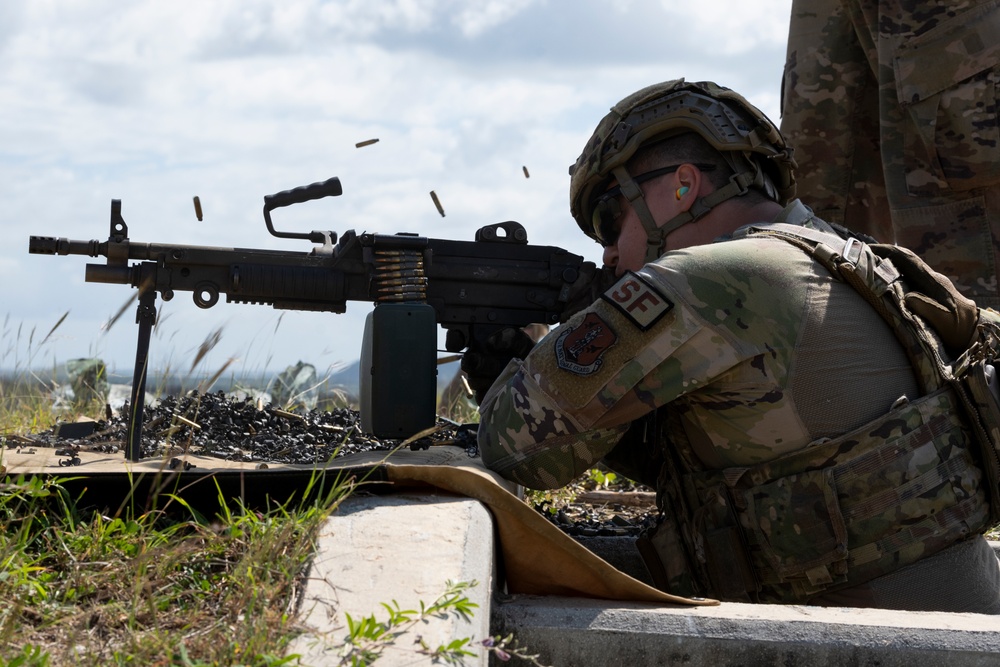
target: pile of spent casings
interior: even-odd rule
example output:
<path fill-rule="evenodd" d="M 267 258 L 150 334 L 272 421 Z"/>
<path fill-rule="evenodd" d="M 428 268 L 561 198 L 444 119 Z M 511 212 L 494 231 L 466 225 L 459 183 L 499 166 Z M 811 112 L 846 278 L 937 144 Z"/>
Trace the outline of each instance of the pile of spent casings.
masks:
<path fill-rule="evenodd" d="M 182 397 L 169 396 L 145 408 L 142 433 L 141 458 L 175 456 L 185 452 L 232 461 L 270 463 L 313 464 L 352 454 L 373 451 L 389 451 L 402 445 L 400 440 L 379 439 L 361 432 L 359 412 L 346 408 L 289 412 L 270 405 L 263 405 L 249 398 L 240 400 L 227 397 L 223 392 L 205 393 L 190 392 Z M 59 425 L 30 438 L 34 444 L 54 447 L 69 454 L 83 450 L 110 453 L 124 451 L 127 439 L 129 407 L 127 403 L 116 416 L 95 423 L 91 434 L 80 437 L 60 437 Z M 462 447 L 472 456 L 478 455 L 474 425 L 463 426 L 440 418 L 437 431 L 404 446 L 416 449 L 438 444 L 454 444 Z"/>

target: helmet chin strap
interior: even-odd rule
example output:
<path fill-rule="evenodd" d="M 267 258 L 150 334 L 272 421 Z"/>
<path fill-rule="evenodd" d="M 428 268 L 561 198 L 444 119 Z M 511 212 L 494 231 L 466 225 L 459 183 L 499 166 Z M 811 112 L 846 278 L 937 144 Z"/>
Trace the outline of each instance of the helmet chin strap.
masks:
<path fill-rule="evenodd" d="M 645 201 L 640 187 L 635 182 L 624 166 L 619 166 L 612 171 L 621 189 L 622 194 L 628 199 L 647 235 L 647 245 L 644 263 L 652 263 L 662 255 L 666 236 L 682 226 L 695 222 L 716 206 L 729 199 L 746 194 L 751 186 L 763 184 L 764 178 L 762 171 L 744 171 L 731 176 L 727 185 L 695 201 L 688 210 L 681 213 L 668 220 L 662 225 L 657 225 Z"/>
<path fill-rule="evenodd" d="M 661 250 L 664 243 L 665 236 L 670 230 L 664 230 L 657 225 L 644 199 L 641 188 L 634 180 L 624 166 L 618 166 L 612 170 L 623 195 L 627 198 L 631 206 L 635 210 L 647 236 L 646 252 L 644 262 L 649 263 L 653 262 L 662 254 Z"/>

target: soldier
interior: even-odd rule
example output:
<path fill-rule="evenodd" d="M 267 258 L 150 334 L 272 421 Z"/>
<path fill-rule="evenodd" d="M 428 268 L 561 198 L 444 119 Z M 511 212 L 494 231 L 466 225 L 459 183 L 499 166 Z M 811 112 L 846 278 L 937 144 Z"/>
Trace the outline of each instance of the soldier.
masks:
<path fill-rule="evenodd" d="M 800 189 L 810 195 L 810 204 L 820 217 L 917 252 L 927 263 L 953 280 L 962 292 L 983 307 L 1000 308 L 997 275 L 1000 252 L 1000 132 L 996 96 L 997 77 L 1000 73 L 1000 6 L 986 0 L 954 1 L 793 0 L 783 89 L 781 131 L 795 151 Z"/>
<path fill-rule="evenodd" d="M 889 324 L 855 287 L 831 274 L 830 258 L 847 257 L 860 280 L 894 279 L 868 246 L 820 219 L 794 198 L 794 163 L 780 133 L 762 113 L 737 94 L 714 84 L 676 80 L 648 87 L 624 99 L 602 120 L 571 171 L 571 212 L 584 233 L 602 244 L 610 287 L 534 347 L 514 330 L 501 331 L 486 349 L 465 354 L 470 383 L 481 395 L 479 443 L 486 466 L 530 488 L 555 488 L 566 484 L 599 461 L 656 489 L 663 522 L 639 542 L 657 586 L 675 594 L 750 601 L 1000 613 L 1000 565 L 982 535 L 989 509 L 986 486 L 954 394 L 920 355 L 902 344 L 909 332 Z M 935 278 L 919 283 L 933 298 L 910 292 L 905 303 L 940 328 L 944 343 L 954 354 L 970 345 L 980 315 L 974 304 Z M 938 299 L 949 306 L 923 308 Z"/>

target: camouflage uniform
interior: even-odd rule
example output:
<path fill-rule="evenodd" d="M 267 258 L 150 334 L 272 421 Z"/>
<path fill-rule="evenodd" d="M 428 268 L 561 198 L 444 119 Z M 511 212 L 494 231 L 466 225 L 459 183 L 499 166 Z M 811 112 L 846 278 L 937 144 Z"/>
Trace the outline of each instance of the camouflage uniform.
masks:
<path fill-rule="evenodd" d="M 671 504 L 661 479 L 661 462 L 680 440 L 693 455 L 687 467 L 710 472 L 750 468 L 758 475 L 795 453 L 817 451 L 844 441 L 837 439 L 920 395 L 911 364 L 889 327 L 858 293 L 804 253 L 775 238 L 751 237 L 669 252 L 640 271 L 627 274 L 599 300 L 547 336 L 523 362 L 512 361 L 482 402 L 479 441 L 485 463 L 504 476 L 532 488 L 561 487 L 603 458 L 641 481 L 657 485 L 660 504 Z M 952 590 L 985 591 L 968 611 L 1000 611 L 1000 569 L 980 559 L 985 542 L 977 536 L 963 565 L 944 578 Z M 774 593 L 773 601 L 803 601 L 824 590 L 808 586 L 825 575 L 840 576 L 846 590 L 893 569 L 892 564 L 873 556 L 872 569 L 856 580 L 807 562 L 795 573 L 807 584 Z M 971 525 L 982 524 L 985 508 L 977 472 L 956 476 L 953 504 L 969 508 L 966 518 Z M 774 501 L 774 495 L 758 494 L 749 501 L 772 504 L 754 529 L 764 543 L 777 530 L 799 531 L 800 525 L 784 518 L 790 507 Z M 783 211 L 777 221 L 828 232 L 832 229 L 796 200 Z M 932 549 L 919 538 L 908 546 L 912 562 L 934 551 L 957 553 L 947 546 L 960 539 L 953 535 Z M 908 521 L 895 496 L 873 522 Z M 668 435 L 640 436 L 646 415 L 661 415 Z M 851 503 L 864 505 L 870 485 L 856 483 L 842 492 Z M 922 598 L 905 603 L 932 610 L 936 601 Z M 900 425 L 889 420 L 882 425 L 886 439 Z M 863 586 L 853 599 L 863 598 L 872 588 Z M 801 542 L 815 541 L 814 533 L 803 532 Z M 780 559 L 800 553 L 759 556 Z M 927 414 L 948 412 L 932 407 Z M 832 548 L 843 548 L 844 536 Z M 829 492 L 817 485 L 819 496 Z"/>
<path fill-rule="evenodd" d="M 997 117 L 996 85 L 1000 67 L 1000 7 L 993 1 L 914 0 L 793 0 L 785 75 L 783 84 L 781 133 L 795 150 L 799 191 L 809 193 L 809 203 L 820 217 L 913 250 L 983 307 L 1000 307 L 997 277 L 1000 241 L 1000 124 Z"/>

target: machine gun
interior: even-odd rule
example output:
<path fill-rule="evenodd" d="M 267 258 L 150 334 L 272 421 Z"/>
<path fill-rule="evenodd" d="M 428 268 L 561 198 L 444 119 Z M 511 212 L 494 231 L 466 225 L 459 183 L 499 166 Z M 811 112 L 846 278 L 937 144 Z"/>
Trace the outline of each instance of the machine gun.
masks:
<path fill-rule="evenodd" d="M 579 280 L 595 265 L 558 247 L 528 245 L 525 228 L 511 220 L 479 228 L 473 242 L 433 239 L 409 233 L 383 234 L 346 232 L 338 239 L 333 231 L 284 232 L 273 229 L 270 212 L 277 208 L 342 194 L 341 182 L 336 178 L 264 197 L 263 215 L 268 231 L 275 237 L 307 240 L 316 245 L 308 252 L 140 243 L 130 241 L 119 200 L 112 200 L 109 240 L 82 241 L 31 235 L 29 254 L 104 256 L 107 264 L 86 264 L 87 282 L 126 284 L 139 289 L 137 344 L 126 457 L 138 461 L 150 334 L 155 320 L 156 293 L 168 302 L 176 291 L 192 292 L 195 305 L 209 309 L 225 294 L 227 302 L 274 306 L 278 309 L 345 312 L 348 300 L 375 303 L 365 325 L 360 374 L 362 429 L 381 437 L 408 437 L 436 423 L 436 323 L 447 329 L 446 348 L 450 353 L 478 347 L 490 334 L 502 328 L 556 323 Z"/>

